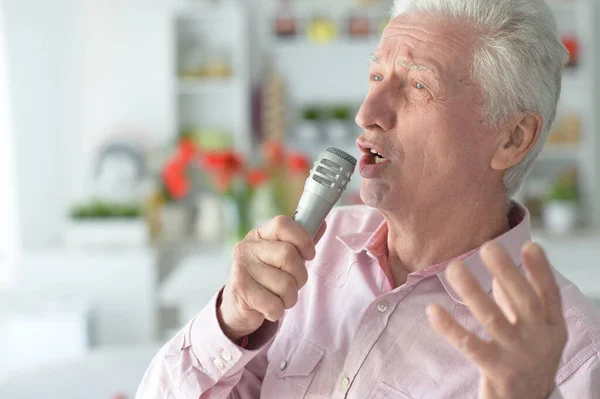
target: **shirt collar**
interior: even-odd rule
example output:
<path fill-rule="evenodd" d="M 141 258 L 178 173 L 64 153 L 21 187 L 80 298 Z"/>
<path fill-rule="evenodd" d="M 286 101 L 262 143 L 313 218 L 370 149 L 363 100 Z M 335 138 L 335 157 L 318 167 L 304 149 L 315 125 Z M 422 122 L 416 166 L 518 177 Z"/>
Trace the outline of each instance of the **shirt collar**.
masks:
<path fill-rule="evenodd" d="M 521 258 L 521 249 L 525 243 L 531 240 L 531 232 L 530 215 L 527 209 L 516 202 L 512 202 L 508 216 L 511 229 L 493 240 L 497 242 L 507 250 L 515 264 L 520 267 L 522 263 Z M 447 292 L 456 302 L 463 303 L 459 295 L 453 290 L 448 281 L 445 272 L 446 268 L 450 262 L 456 259 L 461 259 L 488 295 L 492 290 L 493 275 L 489 271 L 480 258 L 480 248 L 474 250 L 438 265 L 428 267 L 415 273 L 422 275 L 436 274 Z M 387 249 L 387 245 L 381 245 L 387 239 L 388 225 L 384 220 L 375 231 L 339 235 L 335 237 L 350 250 L 356 254 L 366 251 L 371 257 L 375 258 L 382 255 L 382 248 Z"/>

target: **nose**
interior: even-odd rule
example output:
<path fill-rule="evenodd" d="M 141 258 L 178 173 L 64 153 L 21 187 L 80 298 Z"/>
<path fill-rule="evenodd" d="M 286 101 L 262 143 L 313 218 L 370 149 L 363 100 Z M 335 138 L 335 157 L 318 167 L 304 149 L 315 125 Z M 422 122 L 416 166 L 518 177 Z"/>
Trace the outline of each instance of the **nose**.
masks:
<path fill-rule="evenodd" d="M 362 129 L 367 130 L 380 131 L 389 131 L 394 128 L 396 121 L 396 114 L 394 110 L 394 103 L 383 86 L 381 85 L 370 90 L 367 96 L 361 106 L 356 116 L 355 121 Z"/>

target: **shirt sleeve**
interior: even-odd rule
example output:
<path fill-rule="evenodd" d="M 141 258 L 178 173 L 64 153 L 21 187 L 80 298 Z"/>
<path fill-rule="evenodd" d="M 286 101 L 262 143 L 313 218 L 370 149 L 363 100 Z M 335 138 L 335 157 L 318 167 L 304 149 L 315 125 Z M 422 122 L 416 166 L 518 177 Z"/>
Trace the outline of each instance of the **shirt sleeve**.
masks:
<path fill-rule="evenodd" d="M 600 398 L 600 355 L 596 353 L 574 373 L 559 386 L 553 395 L 558 395 L 554 396 L 551 395 L 549 399 L 593 399 Z M 559 390 L 559 393 L 555 393 Z"/>
<path fill-rule="evenodd" d="M 146 399 L 171 398 L 176 399 L 235 398 L 249 398 L 258 397 L 267 366 L 267 352 L 277 332 L 278 323 L 265 322 L 261 328 L 249 336 L 251 350 L 242 348 L 234 343 L 223 333 L 217 318 L 217 307 L 222 291 L 222 289 L 199 314 L 169 342 L 162 348 L 152 361 L 138 389 L 135 399 Z"/>

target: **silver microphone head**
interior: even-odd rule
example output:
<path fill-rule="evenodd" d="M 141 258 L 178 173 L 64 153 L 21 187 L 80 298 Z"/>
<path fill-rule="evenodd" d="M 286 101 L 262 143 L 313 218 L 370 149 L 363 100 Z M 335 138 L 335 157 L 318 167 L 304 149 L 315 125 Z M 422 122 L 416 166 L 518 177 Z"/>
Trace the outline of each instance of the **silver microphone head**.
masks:
<path fill-rule="evenodd" d="M 324 219 L 341 197 L 347 186 L 356 167 L 356 159 L 352 156 L 341 150 L 331 147 L 321 153 L 314 165 L 306 182 L 303 193 L 293 218 L 302 226 L 314 237 Z"/>

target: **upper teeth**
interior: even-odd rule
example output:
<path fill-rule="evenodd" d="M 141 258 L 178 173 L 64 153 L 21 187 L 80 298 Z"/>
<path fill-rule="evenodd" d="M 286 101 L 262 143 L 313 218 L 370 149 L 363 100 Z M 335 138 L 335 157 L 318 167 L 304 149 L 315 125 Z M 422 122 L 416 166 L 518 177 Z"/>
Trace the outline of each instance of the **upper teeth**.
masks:
<path fill-rule="evenodd" d="M 377 155 L 381 157 L 382 157 L 376 150 L 372 149 L 371 148 L 370 152 L 375 155 Z"/>

